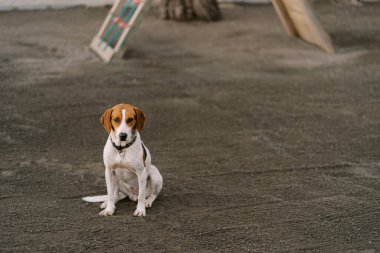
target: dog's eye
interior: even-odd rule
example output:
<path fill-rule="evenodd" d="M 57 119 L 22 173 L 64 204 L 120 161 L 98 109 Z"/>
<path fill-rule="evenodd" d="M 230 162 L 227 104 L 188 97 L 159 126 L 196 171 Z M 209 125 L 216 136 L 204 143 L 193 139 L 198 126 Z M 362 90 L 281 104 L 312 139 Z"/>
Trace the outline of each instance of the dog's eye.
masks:
<path fill-rule="evenodd" d="M 127 123 L 131 123 L 133 120 L 133 118 L 128 118 L 127 121 Z"/>
<path fill-rule="evenodd" d="M 120 121 L 120 119 L 118 118 L 114 118 L 114 121 L 117 123 L 121 122 Z"/>

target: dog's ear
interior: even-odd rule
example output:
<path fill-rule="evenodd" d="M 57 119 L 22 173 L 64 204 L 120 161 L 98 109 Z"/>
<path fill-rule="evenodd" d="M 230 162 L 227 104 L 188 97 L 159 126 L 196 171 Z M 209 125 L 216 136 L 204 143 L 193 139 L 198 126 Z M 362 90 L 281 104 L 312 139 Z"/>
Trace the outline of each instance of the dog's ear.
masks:
<path fill-rule="evenodd" d="M 145 121 L 145 116 L 144 112 L 139 109 L 140 108 L 134 107 L 134 109 L 136 116 L 136 128 L 141 132 L 143 130 Z"/>
<path fill-rule="evenodd" d="M 101 117 L 100 121 L 102 124 L 105 130 L 106 130 L 109 134 L 112 128 L 111 120 L 112 108 L 108 108 L 110 109 L 106 109 Z"/>

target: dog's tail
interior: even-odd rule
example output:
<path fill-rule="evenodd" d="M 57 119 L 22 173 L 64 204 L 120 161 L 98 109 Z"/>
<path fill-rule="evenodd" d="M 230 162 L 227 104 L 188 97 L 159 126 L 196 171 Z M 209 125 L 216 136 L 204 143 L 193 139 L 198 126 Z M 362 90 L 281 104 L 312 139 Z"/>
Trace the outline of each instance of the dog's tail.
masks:
<path fill-rule="evenodd" d="M 108 195 L 101 195 L 97 196 L 90 196 L 84 197 L 81 199 L 87 202 L 103 202 L 107 200 L 108 199 Z"/>

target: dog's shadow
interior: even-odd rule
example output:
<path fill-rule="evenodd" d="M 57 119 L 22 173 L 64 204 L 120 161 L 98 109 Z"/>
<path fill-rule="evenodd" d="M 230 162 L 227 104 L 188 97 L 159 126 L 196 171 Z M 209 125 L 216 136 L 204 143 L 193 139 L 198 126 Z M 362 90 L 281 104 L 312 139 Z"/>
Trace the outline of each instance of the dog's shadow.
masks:
<path fill-rule="evenodd" d="M 133 201 L 128 198 L 124 198 L 126 199 L 123 199 L 117 203 L 116 204 L 116 208 L 115 212 L 113 216 L 131 217 L 140 218 L 142 217 L 136 217 L 132 215 L 136 209 L 137 205 L 138 202 Z M 152 207 L 146 209 L 147 216 L 153 215 L 159 213 L 160 213 L 161 210 L 159 201 L 161 200 L 157 199 L 163 196 L 159 196 L 154 202 Z M 97 203 L 99 204 L 98 206 L 100 207 L 101 203 Z M 101 209 L 99 208 L 99 213 Z M 143 217 L 143 218 L 147 218 L 145 217 Z"/>

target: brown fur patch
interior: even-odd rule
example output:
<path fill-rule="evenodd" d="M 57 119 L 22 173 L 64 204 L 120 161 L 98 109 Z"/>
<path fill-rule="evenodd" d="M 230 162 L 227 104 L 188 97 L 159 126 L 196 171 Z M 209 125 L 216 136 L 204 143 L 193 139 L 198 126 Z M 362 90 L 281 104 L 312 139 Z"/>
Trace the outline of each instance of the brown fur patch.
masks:
<path fill-rule="evenodd" d="M 142 144 L 143 153 L 142 160 L 145 168 L 146 166 L 146 161 L 145 163 L 147 154 L 145 147 L 143 143 Z"/>
<path fill-rule="evenodd" d="M 112 108 L 108 108 L 110 109 L 106 109 L 101 117 L 100 121 L 102 124 L 105 130 L 109 133 L 110 133 L 112 127 L 111 122 L 111 120 Z"/>
<path fill-rule="evenodd" d="M 145 122 L 145 113 L 143 111 L 136 107 L 134 107 L 134 110 L 136 114 L 136 127 L 140 132 L 143 131 L 144 126 Z"/>

